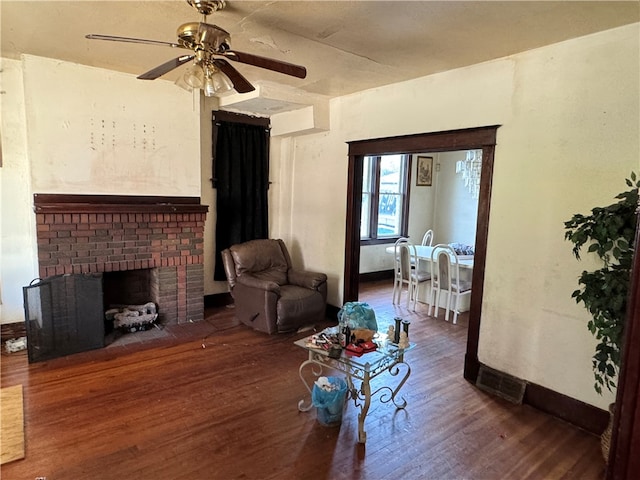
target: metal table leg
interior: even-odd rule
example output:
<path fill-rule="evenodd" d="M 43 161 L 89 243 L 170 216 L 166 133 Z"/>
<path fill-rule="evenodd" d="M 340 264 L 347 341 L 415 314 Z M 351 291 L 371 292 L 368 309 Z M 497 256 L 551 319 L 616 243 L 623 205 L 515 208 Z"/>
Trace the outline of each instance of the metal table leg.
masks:
<path fill-rule="evenodd" d="M 364 376 L 361 386 L 361 393 L 364 398 L 364 402 L 361 406 L 361 410 L 358 416 L 358 442 L 363 444 L 366 443 L 366 433 L 364 429 L 364 424 L 370 405 L 371 400 L 370 377 L 368 371 Z"/>
<path fill-rule="evenodd" d="M 408 402 L 404 399 L 398 400 L 398 394 L 411 373 L 410 365 L 402 361 L 389 367 L 388 371 L 391 376 L 397 376 L 401 370 L 400 365 L 406 366 L 406 371 L 397 386 L 393 389 L 387 386 L 383 386 L 371 393 L 370 381 L 371 379 L 368 372 L 364 373 L 363 379 L 359 390 L 354 387 L 351 375 L 347 375 L 347 380 L 351 397 L 354 401 L 355 406 L 360 408 L 360 412 L 358 415 L 358 443 L 366 443 L 366 432 L 364 428 L 364 423 L 369 410 L 372 397 L 381 391 L 380 402 L 383 403 L 393 402 L 397 409 L 404 409 Z"/>
<path fill-rule="evenodd" d="M 311 395 L 311 387 L 305 378 L 303 374 L 303 370 L 307 365 L 311 365 L 311 371 L 317 378 L 321 375 L 323 371 L 323 367 L 319 364 L 310 358 L 302 363 L 299 368 L 299 375 L 302 381 L 309 393 L 309 401 L 308 405 L 305 405 L 305 399 L 301 399 L 298 403 L 298 410 L 306 412 L 310 410 L 313 406 Z"/>

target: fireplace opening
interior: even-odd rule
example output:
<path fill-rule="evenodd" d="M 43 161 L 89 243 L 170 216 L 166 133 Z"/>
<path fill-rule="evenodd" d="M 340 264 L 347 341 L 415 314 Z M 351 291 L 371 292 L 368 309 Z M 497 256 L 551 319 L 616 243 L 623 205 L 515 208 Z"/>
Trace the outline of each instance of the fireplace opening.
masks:
<path fill-rule="evenodd" d="M 138 304 L 143 304 L 151 301 L 157 303 L 157 298 L 153 298 L 152 285 L 152 275 L 151 269 L 141 269 L 139 270 L 132 270 L 103 273 L 103 294 L 105 310 L 115 305 Z"/>
<path fill-rule="evenodd" d="M 109 340 L 111 334 L 117 331 L 121 333 L 134 333 L 138 331 L 147 330 L 158 325 L 159 314 L 158 309 L 159 303 L 157 281 L 158 276 L 154 269 L 139 269 L 126 271 L 108 272 L 103 273 L 103 298 L 105 317 L 105 331 Z"/>

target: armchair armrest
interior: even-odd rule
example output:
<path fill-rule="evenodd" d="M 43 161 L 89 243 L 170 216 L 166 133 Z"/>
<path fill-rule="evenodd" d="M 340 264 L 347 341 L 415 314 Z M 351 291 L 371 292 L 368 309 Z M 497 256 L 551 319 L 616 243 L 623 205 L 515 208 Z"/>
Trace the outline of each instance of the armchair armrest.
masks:
<path fill-rule="evenodd" d="M 238 277 L 237 278 L 237 283 L 242 284 L 247 287 L 274 292 L 278 294 L 280 293 L 280 286 L 275 282 L 267 280 L 260 279 L 248 273 L 245 273 Z"/>
<path fill-rule="evenodd" d="M 314 272 L 290 269 L 288 272 L 288 279 L 291 284 L 316 290 L 324 283 L 328 280 L 326 274 Z"/>

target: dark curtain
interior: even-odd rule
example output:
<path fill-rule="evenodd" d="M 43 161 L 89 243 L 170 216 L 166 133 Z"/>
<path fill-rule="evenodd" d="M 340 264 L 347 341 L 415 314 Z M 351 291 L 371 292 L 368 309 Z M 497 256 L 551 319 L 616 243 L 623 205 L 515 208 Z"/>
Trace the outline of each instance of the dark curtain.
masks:
<path fill-rule="evenodd" d="M 220 121 L 214 120 L 213 131 L 214 167 L 214 185 L 217 190 L 216 250 L 214 280 L 227 280 L 220 252 L 234 244 L 254 239 L 268 238 L 268 206 L 267 202 L 268 180 L 268 149 L 269 131 L 264 126 Z"/>

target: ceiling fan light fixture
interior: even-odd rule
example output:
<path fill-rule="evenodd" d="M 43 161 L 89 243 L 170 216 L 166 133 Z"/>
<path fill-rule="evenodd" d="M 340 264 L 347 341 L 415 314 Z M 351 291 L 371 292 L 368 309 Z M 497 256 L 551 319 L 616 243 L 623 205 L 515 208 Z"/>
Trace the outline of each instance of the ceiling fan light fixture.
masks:
<path fill-rule="evenodd" d="M 221 94 L 234 89 L 233 85 L 227 76 L 214 67 L 211 69 L 207 69 L 204 82 L 204 86 L 203 88 L 205 96 L 209 97 L 217 94 Z"/>
<path fill-rule="evenodd" d="M 203 89 L 205 82 L 205 74 L 200 64 L 194 64 L 186 69 L 184 76 L 184 80 L 190 87 L 198 89 Z"/>

